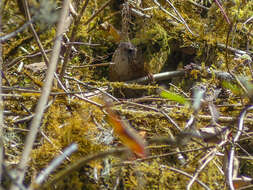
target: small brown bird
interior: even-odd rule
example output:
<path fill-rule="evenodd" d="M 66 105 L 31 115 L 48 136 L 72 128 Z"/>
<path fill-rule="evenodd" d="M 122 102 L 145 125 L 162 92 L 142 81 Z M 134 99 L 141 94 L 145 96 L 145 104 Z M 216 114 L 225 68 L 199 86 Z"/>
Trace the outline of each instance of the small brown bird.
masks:
<path fill-rule="evenodd" d="M 130 42 L 120 42 L 120 43 L 113 55 L 112 61 L 114 64 L 109 67 L 109 77 L 110 81 L 126 81 L 135 79 L 140 77 L 145 76 L 144 62 L 140 61 L 140 60 L 137 54 L 137 48 Z"/>

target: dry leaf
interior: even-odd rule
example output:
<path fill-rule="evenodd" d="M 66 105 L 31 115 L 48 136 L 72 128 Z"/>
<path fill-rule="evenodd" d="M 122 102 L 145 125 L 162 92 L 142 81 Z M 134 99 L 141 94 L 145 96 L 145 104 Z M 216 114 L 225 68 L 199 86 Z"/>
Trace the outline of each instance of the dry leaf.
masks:
<path fill-rule="evenodd" d="M 107 118 L 107 119 L 109 123 L 113 128 L 115 133 L 117 134 L 124 145 L 128 147 L 128 148 L 139 156 L 141 157 L 145 157 L 146 156 L 145 147 L 145 143 L 143 139 L 138 135 L 137 131 L 134 130 L 127 121 L 122 120 L 120 116 L 115 113 L 107 104 L 106 107 L 106 112 L 108 113 Z"/>
<path fill-rule="evenodd" d="M 35 63 L 23 66 L 25 67 L 25 68 L 30 70 L 35 73 L 41 72 L 47 69 L 47 67 L 45 63 L 46 62 L 39 62 Z"/>

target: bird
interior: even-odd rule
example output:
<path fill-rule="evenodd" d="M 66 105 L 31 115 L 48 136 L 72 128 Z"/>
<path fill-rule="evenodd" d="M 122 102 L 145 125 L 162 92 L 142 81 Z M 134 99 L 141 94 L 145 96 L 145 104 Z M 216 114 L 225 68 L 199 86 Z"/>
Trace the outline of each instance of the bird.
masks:
<path fill-rule="evenodd" d="M 141 77 L 145 76 L 146 74 L 143 61 L 140 60 L 141 56 L 138 51 L 136 47 L 130 41 L 128 42 L 120 42 L 118 46 L 113 55 L 112 60 L 113 64 L 109 66 L 109 80 L 113 82 L 115 81 L 119 81 L 120 82 L 132 80 Z"/>

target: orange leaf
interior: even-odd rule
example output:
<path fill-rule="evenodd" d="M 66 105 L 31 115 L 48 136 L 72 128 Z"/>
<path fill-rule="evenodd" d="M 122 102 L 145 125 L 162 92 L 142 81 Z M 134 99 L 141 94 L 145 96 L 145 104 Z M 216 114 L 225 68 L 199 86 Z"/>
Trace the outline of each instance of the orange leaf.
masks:
<path fill-rule="evenodd" d="M 107 106 L 106 110 L 108 114 L 107 118 L 109 123 L 113 127 L 115 132 L 119 137 L 123 144 L 128 147 L 128 148 L 139 156 L 141 157 L 145 157 L 146 156 L 145 149 L 145 145 L 144 141 L 138 134 L 135 130 L 131 128 L 129 123 L 126 121 L 121 120 L 121 118 L 116 114 L 108 107 Z"/>

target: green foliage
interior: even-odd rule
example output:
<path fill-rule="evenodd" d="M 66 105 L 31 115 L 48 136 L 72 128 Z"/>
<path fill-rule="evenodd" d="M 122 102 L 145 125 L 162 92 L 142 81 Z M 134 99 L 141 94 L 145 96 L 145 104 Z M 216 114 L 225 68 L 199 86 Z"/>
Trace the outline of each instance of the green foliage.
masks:
<path fill-rule="evenodd" d="M 187 99 L 182 96 L 175 93 L 164 90 L 162 90 L 160 94 L 160 96 L 169 100 L 177 102 L 181 104 L 189 105 L 189 103 Z"/>
<path fill-rule="evenodd" d="M 243 94 L 242 89 L 236 84 L 232 84 L 231 82 L 223 81 L 222 84 L 223 88 L 225 88 L 231 90 L 231 92 L 235 94 L 235 95 L 239 95 Z"/>

